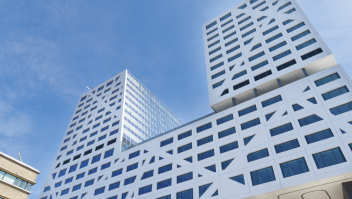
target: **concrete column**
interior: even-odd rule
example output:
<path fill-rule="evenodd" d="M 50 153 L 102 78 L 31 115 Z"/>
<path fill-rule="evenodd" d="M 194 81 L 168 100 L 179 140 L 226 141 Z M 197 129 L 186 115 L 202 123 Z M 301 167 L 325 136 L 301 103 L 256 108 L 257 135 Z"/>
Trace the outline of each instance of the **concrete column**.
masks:
<path fill-rule="evenodd" d="M 283 87 L 282 86 L 280 79 L 277 79 L 277 84 L 278 82 L 279 87 Z"/>
<path fill-rule="evenodd" d="M 305 68 L 302 68 L 303 74 L 304 72 L 305 77 L 308 77 L 308 73 L 306 72 Z"/>
<path fill-rule="evenodd" d="M 255 96 L 256 97 L 258 97 L 258 94 L 257 89 L 253 89 Z"/>
<path fill-rule="evenodd" d="M 233 107 L 234 106 L 236 106 L 236 102 L 235 98 L 232 98 Z"/>

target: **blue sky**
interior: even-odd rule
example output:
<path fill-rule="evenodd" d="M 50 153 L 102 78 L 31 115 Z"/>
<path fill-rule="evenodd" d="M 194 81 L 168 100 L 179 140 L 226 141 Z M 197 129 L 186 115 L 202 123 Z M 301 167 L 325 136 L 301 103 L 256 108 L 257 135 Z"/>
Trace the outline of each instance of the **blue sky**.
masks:
<path fill-rule="evenodd" d="M 29 199 L 37 198 L 40 192 L 80 95 L 87 91 L 85 86 L 95 87 L 109 78 L 127 69 L 136 77 L 181 119 L 186 123 L 213 111 L 209 106 L 202 34 L 202 24 L 241 2 L 237 0 L 124 0 L 114 1 L 110 0 L 100 1 L 72 0 L 48 1 L 44 0 L 30 1 L 10 0 L 12 1 L 0 1 L 0 127 L 0 150 L 14 157 L 21 153 L 23 161 L 41 171 Z M 350 10 L 352 1 L 348 0 L 333 1 L 329 0 L 298 0 L 303 10 L 336 56 L 337 62 L 342 64 L 350 75 L 352 75 L 352 47 L 352 14 Z"/>

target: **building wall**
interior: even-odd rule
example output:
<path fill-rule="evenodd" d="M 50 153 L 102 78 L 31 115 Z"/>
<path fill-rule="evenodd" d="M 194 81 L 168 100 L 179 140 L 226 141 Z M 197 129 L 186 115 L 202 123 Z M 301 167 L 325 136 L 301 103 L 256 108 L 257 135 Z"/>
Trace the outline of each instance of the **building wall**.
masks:
<path fill-rule="evenodd" d="M 0 197 L 7 199 L 25 199 L 31 194 L 30 190 L 31 190 L 32 185 L 35 185 L 35 181 L 37 176 L 40 172 L 24 163 L 9 156 L 1 152 L 0 153 Z M 23 180 L 26 183 L 21 184 Z"/>
<path fill-rule="evenodd" d="M 155 136 L 164 131 L 172 129 L 182 124 L 181 120 L 179 119 L 163 104 L 134 77 L 126 70 L 111 78 L 105 82 L 81 96 L 64 136 L 43 188 L 43 195 L 54 196 L 58 188 L 71 187 L 72 183 L 65 184 L 68 174 L 71 177 L 80 170 L 81 162 L 88 160 L 90 165 L 81 170 L 89 169 L 85 173 L 86 177 L 89 170 L 94 169 L 97 165 L 90 166 L 93 158 L 101 155 L 101 159 L 112 161 L 111 157 L 104 158 L 105 151 L 113 150 L 113 154 L 118 154 L 130 147 Z M 75 167 L 77 165 L 75 172 L 70 172 L 70 169 Z M 64 177 L 59 177 L 60 172 L 65 173 Z M 62 182 L 62 185 L 55 187 L 55 184 Z M 104 173 L 98 170 L 97 174 Z M 160 120 L 164 123 L 161 126 Z M 85 178 L 79 181 L 85 180 Z"/>
<path fill-rule="evenodd" d="M 232 106 L 232 98 L 241 101 L 242 96 L 246 91 L 250 91 L 271 80 L 274 80 L 323 58 L 329 58 L 325 62 L 328 68 L 337 64 L 333 57 L 329 57 L 332 53 L 328 47 L 303 12 L 295 0 L 282 0 L 278 1 L 274 0 L 266 1 L 263 0 L 251 1 L 246 0 L 211 20 L 203 25 L 203 32 L 209 95 L 210 105 L 216 112 L 224 110 Z M 301 56 L 319 48 L 321 48 L 323 52 L 306 60 L 302 60 Z M 316 43 L 299 50 L 294 47 L 312 39 L 316 39 Z M 292 60 L 296 60 L 296 64 L 279 71 L 277 67 Z M 308 30 L 311 33 L 294 41 L 290 38 Z M 271 75 L 256 81 L 254 77 L 268 71 L 271 70 Z M 249 84 L 236 90 L 232 87 L 245 81 L 248 80 Z M 274 57 L 289 50 L 292 53 L 274 61 Z M 286 41 L 286 45 L 272 51 L 268 50 L 272 47 L 282 43 Z M 293 31 L 288 32 L 289 29 L 303 22 L 305 25 Z M 267 65 L 254 70 L 251 68 L 263 62 L 267 61 Z M 261 53 L 262 51 L 265 55 L 251 61 L 250 58 Z M 232 78 L 244 70 L 247 74 L 237 78 Z M 266 41 L 281 33 L 282 36 L 270 42 Z M 223 81 L 222 85 L 213 90 L 213 85 Z M 211 77 L 223 71 L 225 73 L 215 78 Z M 291 1 L 290 5 L 280 10 L 278 9 Z M 276 27 L 274 31 L 264 35 L 265 32 Z M 223 65 L 212 70 L 212 67 L 222 63 Z M 292 9 L 296 9 L 293 13 L 284 14 Z M 282 23 L 292 19 L 293 21 L 285 25 Z M 241 29 L 250 23 L 254 24 L 247 28 Z M 228 14 L 232 15 L 221 21 L 222 18 Z M 243 36 L 252 30 L 256 31 L 246 36 Z M 242 10 L 240 7 L 246 4 L 248 6 Z M 211 61 L 211 60 L 218 56 L 222 56 L 221 58 Z M 217 23 L 209 28 L 206 27 L 215 22 Z M 261 44 L 261 47 L 254 49 L 257 44 Z M 252 17 L 245 22 L 241 22 L 248 17 Z M 228 42 L 238 40 L 228 46 Z M 212 52 L 219 47 L 221 49 L 213 53 Z M 208 46 L 218 41 L 217 45 Z M 228 89 L 228 94 L 223 94 L 226 89 Z M 231 60 L 236 54 L 238 58 Z M 234 27 L 228 31 L 227 29 L 232 26 Z M 261 21 L 261 17 L 267 17 Z M 251 43 L 245 43 L 251 39 Z M 231 52 L 231 48 L 236 50 Z M 275 22 L 271 22 L 274 18 Z"/>
<path fill-rule="evenodd" d="M 340 65 L 337 65 L 262 95 L 237 106 L 201 119 L 137 145 L 119 154 L 115 154 L 108 160 L 102 160 L 61 178 L 63 179 L 102 165 L 111 160 L 112 165 L 101 173 L 96 173 L 74 182 L 53 190 L 59 193 L 63 190 L 69 188 L 70 192 L 66 195 L 56 198 L 69 198 L 80 197 L 82 193 L 87 193 L 88 198 L 108 198 L 116 195 L 120 198 L 122 193 L 128 192 L 127 198 L 144 198 L 158 198 L 169 195 L 173 198 L 181 191 L 193 189 L 193 198 L 242 198 L 258 196 L 268 192 L 281 190 L 306 183 L 314 182 L 339 175 L 347 174 L 352 171 L 352 152 L 349 145 L 352 141 L 352 127 L 349 119 L 352 114 L 352 110 L 336 116 L 330 113 L 330 109 L 352 101 L 352 93 L 348 92 L 344 94 L 326 101 L 322 98 L 322 94 L 345 85 L 351 91 L 351 80 Z M 319 169 L 312 155 L 336 147 L 340 148 L 346 161 L 338 164 Z M 284 178 L 280 167 L 281 163 L 304 157 L 309 171 L 304 173 Z M 254 186 L 250 173 L 267 167 L 272 167 L 276 180 Z M 330 128 L 334 136 L 314 143 L 307 144 L 305 136 Z M 274 146 L 297 138 L 300 147 L 277 154 Z M 247 154 L 267 148 L 270 156 L 250 162 L 247 161 Z M 292 123 L 293 130 L 272 137 L 269 130 L 287 123 Z M 337 72 L 341 78 L 324 85 L 317 87 L 315 81 Z M 301 127 L 298 120 L 314 114 L 323 120 Z M 237 140 L 238 148 L 220 154 L 220 147 Z M 278 95 L 282 96 L 282 101 L 266 107 L 262 107 L 262 102 Z M 193 171 L 193 179 L 182 183 L 177 184 L 177 176 Z M 260 118 L 260 124 L 242 131 L 241 125 L 256 118 Z M 95 179 L 94 184 L 88 187 L 72 192 L 72 186 L 82 184 L 91 179 Z M 258 110 L 243 116 L 239 117 L 238 111 L 255 104 Z M 199 161 L 197 159 L 197 155 L 213 149 L 215 156 Z M 218 133 L 233 127 L 236 129 L 236 133 L 219 139 Z M 172 178 L 172 186 L 157 190 L 157 183 Z M 213 135 L 213 141 L 197 147 L 197 140 L 201 139 Z M 158 168 L 172 163 L 172 170 L 158 175 Z M 197 128 L 211 121 L 213 127 L 197 134 Z M 188 144 L 192 142 L 192 149 L 177 154 L 178 147 Z M 217 126 L 217 120 L 232 114 L 234 119 Z M 152 184 L 152 191 L 142 195 L 138 195 L 139 189 Z M 238 183 L 229 178 L 243 174 L 245 184 Z M 141 181 L 142 175 L 149 170 L 154 170 L 154 176 Z M 212 183 L 203 195 L 199 197 L 199 187 L 211 183 Z M 177 135 L 192 130 L 192 136 L 179 140 Z M 230 159 L 234 159 L 227 168 L 222 170 L 221 163 Z M 124 186 L 124 180 L 136 176 L 134 183 Z M 109 191 L 109 185 L 120 181 L 119 188 Z M 127 167 L 138 162 L 138 169 L 127 172 Z M 173 138 L 173 143 L 161 147 L 160 142 Z M 112 178 L 112 172 L 120 169 L 124 170 L 121 174 Z M 292 105 L 297 103 L 302 106 L 302 110 L 294 111 Z M 104 193 L 94 196 L 96 190 L 105 186 Z M 249 143 L 244 146 L 244 138 L 255 135 Z M 129 155 L 140 150 L 140 155 L 129 160 Z M 216 164 L 216 172 L 205 169 L 205 167 Z M 275 111 L 274 115 L 267 121 L 265 115 Z M 317 104 L 306 101 L 313 97 L 317 100 Z M 193 163 L 183 160 L 190 157 L 193 159 Z M 156 162 L 148 164 L 154 156 Z M 219 195 L 211 197 L 217 190 Z M 166 153 L 173 149 L 173 154 Z M 304 92 L 309 85 L 310 90 Z M 41 197 L 47 196 L 44 192 Z M 287 115 L 283 114 L 287 111 Z"/>

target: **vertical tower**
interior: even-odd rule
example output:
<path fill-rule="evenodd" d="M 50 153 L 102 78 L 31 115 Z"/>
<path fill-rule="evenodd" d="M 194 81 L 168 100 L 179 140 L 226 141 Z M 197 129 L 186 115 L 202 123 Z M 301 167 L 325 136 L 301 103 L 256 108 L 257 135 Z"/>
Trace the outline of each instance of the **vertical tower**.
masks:
<path fill-rule="evenodd" d="M 276 1 L 254 0 L 244 1 L 203 25 L 203 31 L 206 61 L 206 66 L 210 104 L 213 109 L 218 112 L 276 89 L 293 81 L 318 72 L 332 66 L 337 65 L 334 57 L 330 50 L 296 2 L 283 0 Z"/>
<path fill-rule="evenodd" d="M 69 189 L 64 190 L 63 193 L 55 191 L 55 188 L 62 187 L 74 180 L 73 176 L 64 180 L 56 181 L 73 173 L 79 169 L 88 168 L 87 174 L 83 173 L 79 176 L 76 176 L 76 181 L 86 175 L 90 175 L 100 171 L 111 166 L 111 161 L 107 162 L 100 170 L 92 164 L 102 159 L 109 160 L 114 154 L 118 154 L 135 145 L 176 127 L 182 124 L 182 121 L 178 118 L 158 99 L 129 72 L 126 70 L 124 71 L 84 94 L 80 98 L 57 154 L 50 171 L 45 184 L 49 185 L 44 188 L 44 193 L 49 198 L 56 197 L 62 194 L 68 193 Z"/>

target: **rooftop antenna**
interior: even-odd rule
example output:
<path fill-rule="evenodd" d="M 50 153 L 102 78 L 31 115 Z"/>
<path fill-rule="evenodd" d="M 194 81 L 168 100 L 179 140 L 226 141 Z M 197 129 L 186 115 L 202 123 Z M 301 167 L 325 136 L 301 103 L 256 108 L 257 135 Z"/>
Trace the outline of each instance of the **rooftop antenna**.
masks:
<path fill-rule="evenodd" d="M 22 163 L 22 160 L 20 154 L 21 153 L 18 153 L 19 159 Z"/>
<path fill-rule="evenodd" d="M 87 86 L 85 87 L 89 90 L 94 89 L 92 88 Z"/>

